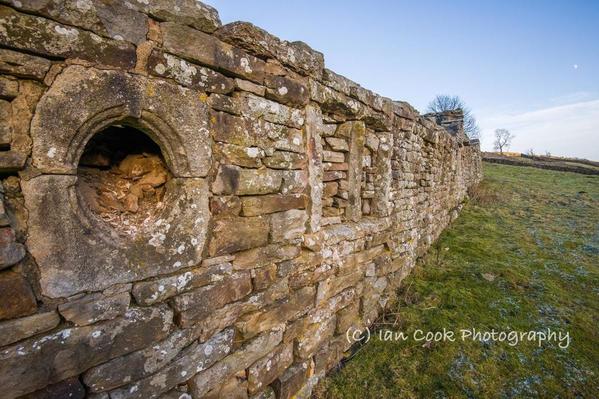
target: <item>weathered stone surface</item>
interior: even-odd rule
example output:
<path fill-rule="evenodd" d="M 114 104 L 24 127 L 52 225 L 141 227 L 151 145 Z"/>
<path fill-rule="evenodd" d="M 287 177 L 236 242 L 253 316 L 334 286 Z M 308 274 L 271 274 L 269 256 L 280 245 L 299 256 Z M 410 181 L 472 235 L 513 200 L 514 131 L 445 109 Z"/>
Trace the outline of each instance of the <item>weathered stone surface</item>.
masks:
<path fill-rule="evenodd" d="M 346 216 L 348 220 L 355 221 L 360 220 L 362 212 L 361 196 L 360 196 L 362 172 L 362 156 L 364 147 L 365 133 L 365 126 L 363 122 L 347 122 L 351 124 L 350 145 L 349 157 L 348 161 L 349 165 L 348 178 L 348 198 L 349 204 L 346 210 Z"/>
<path fill-rule="evenodd" d="M 306 224 L 308 217 L 307 213 L 304 210 L 293 209 L 288 211 L 275 213 L 271 215 L 271 242 L 279 242 L 290 241 L 301 237 L 306 230 Z"/>
<path fill-rule="evenodd" d="M 273 155 L 268 156 L 263 159 L 263 163 L 268 167 L 274 169 L 303 169 L 306 164 L 306 159 L 305 155 L 292 152 L 282 151 L 274 151 Z"/>
<path fill-rule="evenodd" d="M 228 329 L 214 336 L 209 340 L 201 344 L 194 344 L 185 350 L 178 359 L 157 373 L 123 388 L 115 390 L 110 392 L 110 397 L 116 399 L 132 399 L 134 398 L 145 399 L 155 398 L 177 385 L 186 381 L 192 376 L 205 370 L 224 357 L 230 352 L 233 346 L 233 338 L 234 334 L 232 330 Z"/>
<path fill-rule="evenodd" d="M 42 18 L 19 13 L 8 7 L 0 6 L 0 23 L 4 28 L 0 33 L 0 44 L 45 56 L 65 58 L 79 58 L 98 63 L 126 69 L 134 67 L 136 58 L 135 47 L 128 42 L 106 39 L 87 31 L 64 25 Z"/>
<path fill-rule="evenodd" d="M 148 71 L 154 75 L 170 78 L 187 87 L 208 92 L 225 94 L 231 92 L 234 87 L 232 79 L 228 78 L 217 72 L 211 70 L 207 68 L 195 65 L 171 54 L 161 52 L 157 50 L 153 50 L 148 60 L 147 65 Z"/>
<path fill-rule="evenodd" d="M 264 83 L 267 88 L 266 91 L 266 98 L 285 104 L 292 106 L 299 107 L 306 105 L 309 100 L 309 91 L 306 85 L 297 80 L 291 79 L 283 76 L 267 75 Z"/>
<path fill-rule="evenodd" d="M 190 325 L 194 322 L 209 316 L 212 310 L 220 308 L 227 304 L 241 299 L 247 295 L 252 291 L 252 286 L 250 273 L 246 271 L 240 271 L 215 283 L 174 297 L 171 304 L 177 313 L 177 321 L 180 326 L 185 327 Z"/>
<path fill-rule="evenodd" d="M 248 383 L 245 375 L 245 371 L 239 371 L 233 376 L 229 378 L 221 385 L 210 390 L 203 398 L 208 399 L 218 399 L 222 398 L 241 399 L 248 399 Z"/>
<path fill-rule="evenodd" d="M 279 378 L 274 382 L 273 387 L 277 398 L 284 399 L 289 399 L 294 397 L 294 396 L 301 388 L 307 380 L 312 371 L 312 367 L 309 362 L 302 362 L 291 367 Z"/>
<path fill-rule="evenodd" d="M 136 10 L 134 6 L 128 6 L 120 2 L 105 2 L 98 0 L 91 0 L 80 3 L 63 0 L 9 0 L 10 4 L 19 9 L 30 13 L 40 15 L 67 25 L 75 25 L 94 32 L 100 35 L 117 40 L 125 40 L 137 44 L 145 40 L 147 29 L 147 17 Z"/>
<path fill-rule="evenodd" d="M 226 277 L 231 275 L 232 271 L 232 265 L 227 262 L 204 267 L 196 268 L 185 272 L 151 281 L 136 283 L 133 287 L 132 293 L 137 303 L 144 305 L 150 305 L 162 301 L 189 290 L 222 280 Z"/>
<path fill-rule="evenodd" d="M 313 50 L 303 42 L 292 42 L 282 41 L 276 37 L 250 23 L 244 22 L 235 22 L 223 26 L 215 33 L 222 40 L 244 49 L 254 55 L 260 58 L 274 58 L 298 72 L 317 77 L 321 76 L 324 65 L 324 59 L 323 54 Z"/>
<path fill-rule="evenodd" d="M 211 256 L 215 256 L 262 246 L 268 243 L 268 238 L 270 230 L 269 219 L 264 216 L 257 216 L 255 217 L 247 217 L 243 218 L 237 217 L 229 217 L 217 220 L 214 225 L 212 232 L 212 237 L 209 246 L 209 252 Z"/>
<path fill-rule="evenodd" d="M 0 49 L 0 73 L 4 73 L 20 77 L 42 80 L 47 72 L 50 68 L 51 62 L 43 58 L 7 49 Z"/>
<path fill-rule="evenodd" d="M 211 389 L 238 371 L 245 369 L 258 360 L 270 352 L 281 342 L 283 333 L 281 329 L 275 329 L 259 336 L 249 343 L 224 359 L 207 370 L 198 374 L 190 380 L 191 392 L 194 397 L 201 397 Z"/>
<path fill-rule="evenodd" d="M 266 246 L 247 250 L 236 254 L 233 263 L 233 267 L 236 269 L 247 269 L 263 267 L 273 262 L 282 262 L 294 258 L 299 255 L 300 251 L 299 247 L 295 245 L 286 245 L 275 244 Z"/>
<path fill-rule="evenodd" d="M 335 316 L 333 316 L 311 325 L 298 337 L 295 352 L 299 358 L 306 359 L 313 355 L 319 347 L 321 345 L 334 335 L 336 326 L 336 320 Z"/>
<path fill-rule="evenodd" d="M 265 155 L 265 151 L 258 147 L 246 147 L 225 143 L 216 143 L 214 157 L 222 159 L 223 163 L 236 165 L 247 168 L 259 168 L 262 164 L 262 159 Z"/>
<path fill-rule="evenodd" d="M 236 78 L 235 80 L 235 84 L 236 88 L 240 90 L 249 92 L 262 97 L 265 95 L 266 89 L 265 87 L 243 79 Z"/>
<path fill-rule="evenodd" d="M 278 212 L 294 209 L 304 209 L 306 204 L 306 199 L 304 195 L 300 194 L 292 194 L 286 195 L 275 194 L 271 195 L 265 195 L 250 197 L 242 197 L 242 211 L 244 216 L 253 216 Z"/>
<path fill-rule="evenodd" d="M 203 177 L 207 175 L 211 162 L 211 150 L 208 127 L 208 107 L 197 99 L 197 92 L 160 80 L 155 80 L 118 71 L 105 71 L 77 66 L 72 66 L 65 69 L 56 79 L 50 90 L 42 97 L 32 121 L 31 132 L 34 143 L 32 156 L 34 165 L 45 173 L 76 174 L 77 164 L 80 156 L 73 144 L 83 146 L 94 132 L 89 120 L 100 119 L 95 123 L 118 122 L 134 122 L 154 137 L 171 172 L 176 177 Z M 89 90 L 80 90 L 84 85 Z"/>
<path fill-rule="evenodd" d="M 288 368 L 293 363 L 293 344 L 289 342 L 278 347 L 272 352 L 252 365 L 248 370 L 248 390 L 250 394 L 256 393 L 272 382 Z"/>
<path fill-rule="evenodd" d="M 130 299 L 130 295 L 127 291 L 113 295 L 93 294 L 87 295 L 82 298 L 67 302 L 59 306 L 59 312 L 66 320 L 74 323 L 75 325 L 82 326 L 95 323 L 99 321 L 113 319 L 125 313 L 129 307 Z"/>
<path fill-rule="evenodd" d="M 19 243 L 15 242 L 15 237 L 13 229 L 6 227 L 4 228 L 0 228 L 0 269 L 4 269 L 13 265 L 20 261 L 25 255 L 25 249 L 23 245 Z"/>
<path fill-rule="evenodd" d="M 196 0 L 154 0 L 148 2 L 140 1 L 135 4 L 139 9 L 161 21 L 171 21 L 186 25 L 207 33 L 213 33 L 221 24 L 217 10 L 208 5 Z"/>
<path fill-rule="evenodd" d="M 113 389 L 141 379 L 159 370 L 170 362 L 187 346 L 196 338 L 192 330 L 183 330 L 175 332 L 164 340 L 144 349 L 114 359 L 99 366 L 93 368 L 86 372 L 83 378 L 84 383 L 93 392 L 100 392 Z"/>
<path fill-rule="evenodd" d="M 0 273 L 0 320 L 8 319 L 23 316 L 29 315 L 35 312 L 37 307 L 36 301 L 30 286 L 23 276 L 18 273 L 10 271 L 5 271 Z"/>
<path fill-rule="evenodd" d="M 18 81 L 14 79 L 10 79 L 6 77 L 0 76 L 0 98 L 2 98 L 10 100 L 14 98 L 18 95 Z"/>
<path fill-rule="evenodd" d="M 180 25 L 173 23 L 168 22 L 160 24 L 163 35 L 163 45 L 166 50 L 187 59 L 193 60 L 199 63 L 257 83 L 262 83 L 264 78 L 264 62 L 245 52 L 239 49 L 221 41 L 215 37 L 199 31 Z"/>
<path fill-rule="evenodd" d="M 241 211 L 241 201 L 240 197 L 236 196 L 219 196 L 210 198 L 210 210 L 213 216 L 238 216 Z"/>
<path fill-rule="evenodd" d="M 243 317 L 236 325 L 243 337 L 248 338 L 267 330 L 271 329 L 280 324 L 281 320 L 292 320 L 304 313 L 313 305 L 315 291 L 313 287 L 305 287 L 293 293 L 286 299 L 278 303 L 269 310 L 253 313 Z"/>
<path fill-rule="evenodd" d="M 42 389 L 20 397 L 20 399 L 62 399 L 66 398 L 73 399 L 84 399 L 86 395 L 85 389 L 76 376 L 48 386 Z"/>
<path fill-rule="evenodd" d="M 319 232 L 322 212 L 323 169 L 322 164 L 322 156 L 323 151 L 320 133 L 322 129 L 322 115 L 317 107 L 310 105 L 306 106 L 306 124 L 305 128 L 307 145 L 306 150 L 308 158 L 308 181 L 310 201 L 308 207 L 309 215 L 308 232 Z"/>
<path fill-rule="evenodd" d="M 60 321 L 60 318 L 56 312 L 47 312 L 8 321 L 0 322 L 0 347 L 4 346 L 52 329 L 58 325 Z"/>
<path fill-rule="evenodd" d="M 273 193 L 279 191 L 282 181 L 282 173 L 280 172 L 265 168 L 257 169 L 245 169 L 230 165 L 224 165 L 219 168 L 215 181 L 212 186 L 213 193 L 218 194 L 252 195 L 267 194 Z"/>
<path fill-rule="evenodd" d="M 164 215 L 160 224 L 133 240 L 128 239 L 129 245 L 125 249 L 106 241 L 107 232 L 101 231 L 90 232 L 88 227 L 82 225 L 85 220 L 76 204 L 72 204 L 69 199 L 73 194 L 75 177 L 62 175 L 43 175 L 22 184 L 26 205 L 30 211 L 28 245 L 40 268 L 42 293 L 51 297 L 68 296 L 84 290 L 99 290 L 115 284 L 175 271 L 180 268 L 199 263 L 207 228 L 208 216 L 207 186 L 202 179 L 170 179 L 164 201 L 172 205 L 168 215 Z"/>
<path fill-rule="evenodd" d="M 166 308 L 131 309 L 121 318 L 91 326 L 70 328 L 45 337 L 31 339 L 4 349 L 0 354 L 0 360 L 4 366 L 0 370 L 0 381 L 3 381 L 3 393 L 9 397 L 14 397 L 37 390 L 51 384 L 76 375 L 93 366 L 106 361 L 149 345 L 165 337 L 171 326 L 172 312 Z M 46 359 L 55 359 L 51 363 Z"/>

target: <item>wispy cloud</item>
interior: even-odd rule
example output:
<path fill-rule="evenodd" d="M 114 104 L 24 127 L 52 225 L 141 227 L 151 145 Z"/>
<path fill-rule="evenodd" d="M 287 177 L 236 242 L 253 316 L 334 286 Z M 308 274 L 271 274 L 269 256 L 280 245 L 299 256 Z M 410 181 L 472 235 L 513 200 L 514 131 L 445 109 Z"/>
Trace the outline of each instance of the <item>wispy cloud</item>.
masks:
<path fill-rule="evenodd" d="M 555 155 L 572 156 L 599 160 L 599 100 L 578 102 L 521 113 L 484 116 L 479 120 L 482 132 L 482 145 L 485 150 L 492 150 L 494 137 L 494 129 L 499 128 L 505 128 L 511 131 L 516 137 L 513 141 L 511 150 L 524 152 L 531 148 L 538 153 L 550 152 Z"/>

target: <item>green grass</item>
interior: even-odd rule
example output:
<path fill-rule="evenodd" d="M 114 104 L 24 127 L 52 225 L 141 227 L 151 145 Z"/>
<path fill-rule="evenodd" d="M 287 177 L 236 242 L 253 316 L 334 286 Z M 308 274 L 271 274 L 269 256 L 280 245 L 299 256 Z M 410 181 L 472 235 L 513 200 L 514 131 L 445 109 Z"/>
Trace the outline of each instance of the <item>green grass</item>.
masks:
<path fill-rule="evenodd" d="M 521 167 L 484 163 L 484 180 L 473 199 L 468 202 L 458 219 L 450 226 L 402 284 L 398 302 L 379 323 L 379 328 L 399 330 L 409 335 L 408 341 L 383 342 L 374 337 L 365 345 L 339 370 L 330 374 L 317 389 L 315 396 L 323 398 L 509 398 L 532 397 L 597 398 L 599 392 L 599 177 Z M 523 342 L 513 347 L 504 342 L 462 341 L 458 334 L 456 341 L 425 344 L 414 341 L 410 335 L 414 330 L 435 331 L 445 328 L 456 331 L 473 327 L 480 330 L 523 331 L 550 329 L 570 333 L 571 345 L 562 350 L 556 341 L 539 346 L 534 342 Z"/>

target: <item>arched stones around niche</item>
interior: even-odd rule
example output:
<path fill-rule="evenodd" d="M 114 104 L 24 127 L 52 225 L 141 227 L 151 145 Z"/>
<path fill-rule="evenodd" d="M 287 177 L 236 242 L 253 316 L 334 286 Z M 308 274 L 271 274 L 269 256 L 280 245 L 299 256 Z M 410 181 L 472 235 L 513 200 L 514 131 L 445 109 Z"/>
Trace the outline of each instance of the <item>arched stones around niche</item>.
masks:
<path fill-rule="evenodd" d="M 84 291 L 97 291 L 119 283 L 124 283 L 170 272 L 199 263 L 204 246 L 209 222 L 207 174 L 211 163 L 211 146 L 208 128 L 209 109 L 199 98 L 198 93 L 169 83 L 123 72 L 71 66 L 62 72 L 38 104 L 31 128 L 33 145 L 32 162 L 39 174 L 21 183 L 29 216 L 28 246 L 39 267 L 42 294 L 51 297 L 65 297 Z M 90 186 L 81 185 L 84 178 L 91 179 L 82 168 L 97 167 L 96 175 L 112 171 L 118 179 L 148 172 L 140 171 L 137 163 L 148 164 L 147 160 L 159 170 L 157 179 L 146 180 L 145 184 L 124 194 L 135 193 L 139 201 L 137 205 L 156 207 L 148 210 L 148 218 L 137 218 L 138 225 L 128 228 L 136 221 L 115 211 L 112 218 L 98 212 L 96 195 L 97 181 Z M 108 160 L 92 160 L 94 148 L 110 145 L 111 140 L 118 142 L 108 152 L 118 148 L 125 151 Z M 123 193 L 115 194 L 118 202 L 131 211 L 136 205 L 123 201 Z M 116 186 L 140 181 L 136 178 L 129 182 L 117 182 L 104 191 L 113 191 Z"/>

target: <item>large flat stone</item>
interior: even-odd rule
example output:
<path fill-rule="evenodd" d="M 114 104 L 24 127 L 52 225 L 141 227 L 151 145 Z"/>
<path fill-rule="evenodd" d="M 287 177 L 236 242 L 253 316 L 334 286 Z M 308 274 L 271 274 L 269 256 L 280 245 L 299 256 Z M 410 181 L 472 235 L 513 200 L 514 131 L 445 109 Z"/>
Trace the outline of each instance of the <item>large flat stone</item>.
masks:
<path fill-rule="evenodd" d="M 28 338 L 36 334 L 44 332 L 52 329 L 58 325 L 60 321 L 59 315 L 55 312 L 47 312 L 16 319 L 0 322 L 0 347 Z"/>
<path fill-rule="evenodd" d="M 0 32 L 0 44 L 44 56 L 64 58 L 79 58 L 100 64 L 129 69 L 135 66 L 136 58 L 135 47 L 130 43 L 124 41 L 105 39 L 93 33 L 39 17 L 26 14 L 19 13 L 12 9 L 4 6 L 0 6 L 0 24 L 3 28 Z"/>
<path fill-rule="evenodd" d="M 38 264 L 40 273 L 40 285 L 43 294 L 50 297 L 66 297 L 82 291 L 98 291 L 115 284 L 138 280 L 162 274 L 171 273 L 181 268 L 200 264 L 209 216 L 207 186 L 202 179 L 171 179 L 167 184 L 167 192 L 164 201 L 170 205 L 151 229 L 140 233 L 134 238 L 115 236 L 113 231 L 86 213 L 76 200 L 77 196 L 74 185 L 76 177 L 65 175 L 43 175 L 27 181 L 21 181 L 26 205 L 29 210 L 29 226 L 28 247 Z"/>
<path fill-rule="evenodd" d="M 221 71 L 259 83 L 262 83 L 264 78 L 264 62 L 238 48 L 232 46 L 222 41 L 215 37 L 188 27 L 174 23 L 168 22 L 160 24 L 163 35 L 163 46 L 169 52 L 184 58 L 195 61 L 199 63 Z"/>
<path fill-rule="evenodd" d="M 99 0 L 90 0 L 83 2 L 76 2 L 65 0 L 10 0 L 9 3 L 19 9 L 33 14 L 40 15 L 67 25 L 77 26 L 96 33 L 102 36 L 118 40 L 124 40 L 138 44 L 145 40 L 148 29 L 147 16 L 137 11 L 134 6 L 138 3 L 127 3 L 135 5 L 129 6 L 122 2 L 106 2 Z"/>
<path fill-rule="evenodd" d="M 0 351 L 0 380 L 4 395 L 9 398 L 17 397 L 79 374 L 89 368 L 111 359 L 147 346 L 167 335 L 171 325 L 172 313 L 168 308 L 131 309 L 121 318 L 91 326 L 69 328 L 47 336 L 30 339 Z"/>
<path fill-rule="evenodd" d="M 232 329 L 228 329 L 214 336 L 207 341 L 201 344 L 193 344 L 184 350 L 177 360 L 173 362 L 158 372 L 142 380 L 116 390 L 110 392 L 110 399 L 149 399 L 159 397 L 162 393 L 166 392 L 177 385 L 183 383 L 191 378 L 195 374 L 199 373 L 209 368 L 216 362 L 228 354 L 232 350 L 234 333 Z"/>

